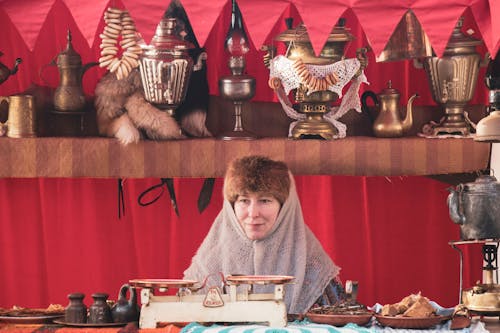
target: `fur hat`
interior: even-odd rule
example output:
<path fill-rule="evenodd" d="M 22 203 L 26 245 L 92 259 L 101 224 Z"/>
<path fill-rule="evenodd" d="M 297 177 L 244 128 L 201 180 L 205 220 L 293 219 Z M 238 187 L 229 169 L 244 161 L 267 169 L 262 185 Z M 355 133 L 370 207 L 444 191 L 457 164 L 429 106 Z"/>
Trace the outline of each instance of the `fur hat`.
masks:
<path fill-rule="evenodd" d="M 239 195 L 251 193 L 272 194 L 282 205 L 288 197 L 290 189 L 290 179 L 289 170 L 286 164 L 280 161 L 275 161 L 263 156 L 248 156 L 233 160 L 230 164 L 225 176 L 223 190 L 224 196 L 232 205 Z"/>

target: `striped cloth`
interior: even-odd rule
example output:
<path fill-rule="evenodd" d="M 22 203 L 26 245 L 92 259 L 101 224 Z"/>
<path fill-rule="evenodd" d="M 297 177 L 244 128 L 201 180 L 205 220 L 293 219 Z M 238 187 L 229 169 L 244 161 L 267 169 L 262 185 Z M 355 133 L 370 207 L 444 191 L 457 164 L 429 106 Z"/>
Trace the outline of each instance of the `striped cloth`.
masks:
<path fill-rule="evenodd" d="M 331 325 L 311 323 L 307 319 L 302 321 L 297 321 L 290 323 L 285 327 L 271 327 L 264 325 L 256 325 L 252 324 L 246 325 L 218 325 L 204 326 L 198 323 L 191 323 L 183 328 L 180 333 L 488 333 L 482 322 L 478 321 L 473 322 L 471 326 L 465 329 L 455 330 L 450 330 L 450 321 L 430 329 L 396 329 L 378 326 L 375 319 L 366 327 L 362 327 L 355 324 L 348 324 L 342 327 L 336 327 Z"/>

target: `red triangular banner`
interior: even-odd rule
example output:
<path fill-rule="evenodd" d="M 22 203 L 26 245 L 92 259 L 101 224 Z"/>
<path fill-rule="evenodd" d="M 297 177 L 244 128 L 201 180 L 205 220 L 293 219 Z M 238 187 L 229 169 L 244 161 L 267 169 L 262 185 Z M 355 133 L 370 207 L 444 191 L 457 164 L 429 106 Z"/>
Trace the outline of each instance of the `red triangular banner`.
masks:
<path fill-rule="evenodd" d="M 238 5 L 242 14 L 247 30 L 248 36 L 252 41 L 257 50 L 260 48 L 277 22 L 281 17 L 283 13 L 289 5 L 289 2 L 284 0 L 238 0 Z"/>
<path fill-rule="evenodd" d="M 182 0 L 181 2 L 189 19 L 199 45 L 203 46 L 213 26 L 220 14 L 227 0 L 207 0 L 203 1 L 197 0 Z"/>
<path fill-rule="evenodd" d="M 412 8 L 423 29 L 427 35 L 437 57 L 441 57 L 447 45 L 452 32 L 457 23 L 458 20 L 468 6 L 463 1 L 451 0 L 441 0 L 438 2 L 435 0 L 415 0 Z M 435 15 L 434 11 L 439 10 L 440 15 Z"/>
<path fill-rule="evenodd" d="M 92 47 L 96 33 L 97 28 L 103 16 L 104 11 L 106 7 L 106 1 L 96 2 L 76 0 L 61 0 L 66 4 L 82 34 L 85 39 L 90 47 Z"/>
<path fill-rule="evenodd" d="M 135 22 L 137 30 L 142 36 L 145 42 L 149 44 L 163 15 L 168 8 L 170 1 L 166 0 L 162 1 L 154 0 L 143 0 L 139 1 L 133 0 L 121 0 Z"/>
<path fill-rule="evenodd" d="M 303 20 L 309 36 L 313 48 L 316 55 L 319 55 L 329 35 L 341 16 L 349 7 L 349 2 L 340 0 L 335 1 L 329 0 L 324 0 L 316 1 L 312 6 L 310 0 L 293 0 L 292 2 L 296 7 Z"/>
<path fill-rule="evenodd" d="M 41 28 L 45 22 L 48 14 L 56 0 L 38 0 L 37 3 L 28 6 L 23 1 L 15 0 L 4 0 L 2 3 L 2 7 L 7 15 L 9 16 L 12 22 L 19 32 L 26 44 L 29 50 L 32 51 L 36 43 Z"/>
<path fill-rule="evenodd" d="M 409 1 L 393 0 L 386 0 L 383 7 L 379 2 L 371 0 L 357 0 L 353 5 L 353 11 L 356 15 L 365 33 L 367 39 L 375 55 L 378 56 L 384 49 L 397 25 L 408 10 L 410 4 Z"/>

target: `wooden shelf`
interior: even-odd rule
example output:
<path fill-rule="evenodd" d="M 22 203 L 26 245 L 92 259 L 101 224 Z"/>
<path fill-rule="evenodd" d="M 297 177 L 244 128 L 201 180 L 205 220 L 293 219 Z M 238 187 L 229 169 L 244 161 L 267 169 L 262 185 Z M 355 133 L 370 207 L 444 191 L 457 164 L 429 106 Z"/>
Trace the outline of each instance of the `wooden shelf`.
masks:
<path fill-rule="evenodd" d="M 259 154 L 286 161 L 295 175 L 366 175 L 370 176 L 413 175 L 429 175 L 470 172 L 487 168 L 490 154 L 490 145 L 473 141 L 472 139 L 429 139 L 413 137 L 386 139 L 357 136 L 333 141 L 313 140 L 293 140 L 285 138 L 267 138 L 251 141 L 224 141 L 211 138 L 168 141 L 145 141 L 127 146 L 121 146 L 116 139 L 96 137 L 49 137 L 16 139 L 4 137 L 0 138 L 0 177 L 22 178 L 31 177 L 81 177 L 104 178 L 190 177 L 219 177 L 223 176 L 227 163 L 236 156 Z"/>

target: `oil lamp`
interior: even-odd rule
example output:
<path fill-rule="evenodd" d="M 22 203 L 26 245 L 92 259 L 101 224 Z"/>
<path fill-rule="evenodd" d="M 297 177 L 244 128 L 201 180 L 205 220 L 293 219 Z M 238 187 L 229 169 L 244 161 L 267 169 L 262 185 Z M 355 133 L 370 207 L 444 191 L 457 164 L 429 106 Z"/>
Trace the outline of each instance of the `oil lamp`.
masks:
<path fill-rule="evenodd" d="M 246 34 L 243 28 L 241 13 L 235 1 L 236 0 L 232 0 L 232 10 L 231 25 L 225 40 L 225 47 L 230 55 L 228 65 L 232 75 L 224 76 L 219 79 L 219 89 L 221 97 L 232 101 L 234 105 L 235 124 L 233 130 L 223 133 L 220 137 L 224 140 L 242 139 L 247 140 L 255 139 L 256 136 L 243 128 L 242 119 L 242 108 L 243 102 L 247 101 L 254 97 L 255 93 L 255 80 L 251 75 L 243 74 L 245 67 L 245 55 L 249 50 Z"/>

